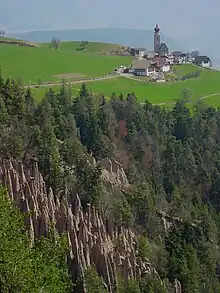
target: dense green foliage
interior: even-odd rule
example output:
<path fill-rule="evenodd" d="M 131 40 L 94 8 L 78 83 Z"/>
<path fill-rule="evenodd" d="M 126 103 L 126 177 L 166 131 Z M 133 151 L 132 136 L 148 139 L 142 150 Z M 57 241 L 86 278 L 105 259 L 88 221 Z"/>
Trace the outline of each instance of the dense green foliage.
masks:
<path fill-rule="evenodd" d="M 0 152 L 3 157 L 11 157 L 22 160 L 26 165 L 33 158 L 37 159 L 48 188 L 52 187 L 57 198 L 64 196 L 64 186 L 77 192 L 81 198 L 84 206 L 89 203 L 99 207 L 104 207 L 105 216 L 110 217 L 118 225 L 134 228 L 140 235 L 137 255 L 142 258 L 149 258 L 166 284 L 174 282 L 176 278 L 181 281 L 184 293 L 217 293 L 220 289 L 219 275 L 220 257 L 219 249 L 220 231 L 220 196 L 220 111 L 211 107 L 206 107 L 201 103 L 195 104 L 191 113 L 187 108 L 184 99 L 178 101 L 170 112 L 153 105 L 147 101 L 143 106 L 139 104 L 134 94 L 130 94 L 126 97 L 113 94 L 108 102 L 104 97 L 94 97 L 84 84 L 77 97 L 73 98 L 70 91 L 63 85 L 58 93 L 49 90 L 39 105 L 35 105 L 31 90 L 24 90 L 21 84 L 0 78 Z M 106 192 L 100 177 L 101 169 L 93 162 L 109 156 L 115 158 L 123 164 L 132 187 L 124 192 L 117 190 Z M 140 293 L 151 292 L 165 293 L 166 289 L 155 277 L 143 278 L 139 283 L 132 281 L 121 285 L 123 292 Z M 88 287 L 95 287 L 96 292 L 105 292 L 98 276 L 94 277 L 94 271 L 90 270 L 87 275 Z M 173 223 L 166 232 L 160 219 L 165 212 L 166 221 Z"/>
<path fill-rule="evenodd" d="M 19 292 L 42 292 L 49 293 L 53 292 L 58 293 L 62 293 L 70 292 L 70 284 L 67 267 L 65 261 L 66 246 L 64 237 L 60 238 L 55 233 L 51 233 L 47 238 L 42 238 L 37 241 L 34 247 L 30 248 L 29 240 L 24 228 L 24 224 L 23 217 L 18 209 L 14 207 L 7 194 L 7 191 L 0 187 L 0 273 L 0 293 Z"/>

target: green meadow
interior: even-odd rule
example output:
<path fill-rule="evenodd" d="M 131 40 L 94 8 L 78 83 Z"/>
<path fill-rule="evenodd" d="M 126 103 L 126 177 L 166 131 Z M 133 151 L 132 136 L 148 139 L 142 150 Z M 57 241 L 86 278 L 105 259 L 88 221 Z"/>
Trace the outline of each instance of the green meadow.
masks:
<path fill-rule="evenodd" d="M 181 65 L 177 65 L 173 66 L 173 72 L 174 72 L 176 76 L 182 76 L 186 75 L 190 73 L 197 72 L 201 72 L 205 69 L 199 68 L 199 67 L 192 64 L 183 64 Z"/>
<path fill-rule="evenodd" d="M 163 84 L 138 81 L 133 80 L 122 77 L 115 79 L 101 81 L 88 83 L 87 86 L 89 88 L 94 92 L 99 92 L 109 97 L 114 92 L 118 94 L 122 93 L 125 95 L 134 92 L 138 98 L 140 102 L 144 102 L 147 98 L 150 102 L 155 103 L 162 103 L 166 102 L 175 101 L 182 97 L 182 93 L 186 89 L 191 92 L 191 99 L 195 100 L 211 94 L 218 93 L 220 94 L 220 72 L 202 69 L 199 77 L 189 79 L 184 81 L 180 81 L 171 83 Z M 79 84 L 73 86 L 74 88 L 78 88 L 81 86 Z M 216 97 L 211 97 L 214 99 Z"/>
<path fill-rule="evenodd" d="M 210 106 L 217 107 L 215 108 L 220 107 L 220 93 L 219 95 L 213 96 L 207 98 L 202 100 L 204 103 Z"/>
<path fill-rule="evenodd" d="M 109 51 L 118 47 L 120 45 L 106 43 L 94 42 L 89 42 L 84 52 L 97 53 L 105 52 Z M 61 42 L 59 46 L 59 50 L 72 51 L 77 51 L 80 47 L 81 42 L 74 41 L 70 41 L 68 42 Z M 50 44 L 51 43 L 40 43 L 42 44 L 38 44 L 42 47 L 48 48 Z"/>
<path fill-rule="evenodd" d="M 129 93 L 135 93 L 139 101 L 143 102 L 147 99 L 151 102 L 156 104 L 159 103 L 165 103 L 177 100 L 183 96 L 183 92 L 186 90 L 192 94 L 190 100 L 194 101 L 205 96 L 213 94 L 219 94 L 218 96 L 215 96 L 204 99 L 205 104 L 208 100 L 212 104 L 216 106 L 220 105 L 219 100 L 220 94 L 220 72 L 203 69 L 200 69 L 201 73 L 199 77 L 192 78 L 187 80 L 163 84 L 138 81 L 130 79 L 123 77 L 118 77 L 111 79 L 107 80 L 90 82 L 86 83 L 87 87 L 94 93 L 99 93 L 103 94 L 107 97 L 110 97 L 113 93 L 127 95 Z M 40 99 L 46 91 L 47 89 L 44 88 L 34 89 L 37 99 Z M 77 95 L 78 92 L 82 84 L 75 84 L 71 86 L 73 95 Z M 54 90 L 58 92 L 59 87 L 54 88 Z M 185 71 L 187 71 L 187 65 L 184 65 Z M 189 65 L 188 71 L 192 69 L 191 65 Z"/>
<path fill-rule="evenodd" d="M 63 42 L 57 51 L 49 48 L 49 43 L 42 44 L 38 44 L 36 48 L 22 47 L 14 45 L 0 44 L 0 65 L 3 75 L 7 78 L 17 79 L 20 78 L 25 85 L 41 82 L 56 82 L 61 81 L 64 77 L 67 82 L 82 79 L 86 79 L 92 77 L 99 77 L 114 71 L 114 68 L 122 64 L 131 64 L 133 57 L 110 56 L 101 53 L 108 51 L 118 46 L 113 44 L 93 43 L 88 43 L 86 51 L 76 51 L 80 46 L 80 42 Z M 185 90 L 190 93 L 190 101 L 192 102 L 203 97 L 214 94 L 219 94 L 203 100 L 213 106 L 220 106 L 220 72 L 204 69 L 191 65 L 181 65 L 173 67 L 173 72 L 169 75 L 176 76 L 183 76 L 196 71 L 200 71 L 200 76 L 192 78 L 182 81 L 174 81 L 171 79 L 166 83 L 158 84 L 160 83 L 133 80 L 123 77 L 117 77 L 107 80 L 86 82 L 86 86 L 94 93 L 104 94 L 107 98 L 111 96 L 113 92 L 126 96 L 129 93 L 135 93 L 139 101 L 143 102 L 147 99 L 151 102 L 157 104 L 175 101 L 182 97 Z M 44 87 L 32 88 L 36 100 L 40 100 L 48 89 Z M 81 83 L 71 85 L 73 97 L 77 95 L 81 86 Z M 55 92 L 59 91 L 59 86 L 52 86 Z"/>
<path fill-rule="evenodd" d="M 33 84 L 38 82 L 39 80 L 43 82 L 55 82 L 63 79 L 63 76 L 68 75 L 68 79 L 85 76 L 83 77 L 93 77 L 102 76 L 110 72 L 113 72 L 115 67 L 117 67 L 122 64 L 130 64 L 132 61 L 132 57 L 111 56 L 91 53 L 92 52 L 79 52 L 72 50 L 53 50 L 46 46 L 45 47 L 41 46 L 34 48 L 22 47 L 4 44 L 0 44 L 0 64 L 2 72 L 5 77 L 14 79 L 21 78 L 24 84 Z"/>

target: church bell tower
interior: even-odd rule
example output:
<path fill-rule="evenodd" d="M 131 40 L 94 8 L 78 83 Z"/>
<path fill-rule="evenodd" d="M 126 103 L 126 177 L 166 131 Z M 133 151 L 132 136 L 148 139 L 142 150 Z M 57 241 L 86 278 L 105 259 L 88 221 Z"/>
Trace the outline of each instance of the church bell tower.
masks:
<path fill-rule="evenodd" d="M 159 53 L 160 43 L 160 29 L 158 24 L 157 24 L 154 29 L 154 51 L 155 53 Z"/>

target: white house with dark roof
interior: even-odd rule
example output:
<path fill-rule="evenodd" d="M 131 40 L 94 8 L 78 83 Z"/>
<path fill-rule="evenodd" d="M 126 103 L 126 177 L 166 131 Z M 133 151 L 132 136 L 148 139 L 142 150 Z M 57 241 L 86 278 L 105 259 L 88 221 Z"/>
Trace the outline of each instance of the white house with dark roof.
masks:
<path fill-rule="evenodd" d="M 212 66 L 210 58 L 207 56 L 196 56 L 193 62 L 195 65 L 201 66 L 206 68 L 210 68 Z"/>
<path fill-rule="evenodd" d="M 171 54 L 173 55 L 173 63 L 176 64 L 185 64 L 187 61 L 187 56 L 186 54 L 181 52 L 182 51 L 175 51 Z"/>
<path fill-rule="evenodd" d="M 132 64 L 132 73 L 137 76 L 152 76 L 156 73 L 156 69 L 154 64 L 152 64 L 151 60 L 143 59 L 141 60 L 134 60 Z"/>
<path fill-rule="evenodd" d="M 174 58 L 173 54 L 169 54 L 167 55 L 168 61 L 168 63 L 171 65 L 175 64 L 174 63 Z"/>
<path fill-rule="evenodd" d="M 135 56 L 143 58 L 145 54 L 146 50 L 145 48 L 136 48 L 134 49 L 135 51 Z"/>

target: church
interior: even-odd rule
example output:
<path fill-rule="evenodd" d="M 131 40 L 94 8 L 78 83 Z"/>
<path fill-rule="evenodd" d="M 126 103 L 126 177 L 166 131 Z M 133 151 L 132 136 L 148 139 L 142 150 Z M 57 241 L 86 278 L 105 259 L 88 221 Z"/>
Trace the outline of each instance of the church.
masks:
<path fill-rule="evenodd" d="M 168 55 L 169 54 L 169 50 L 166 44 L 165 43 L 161 43 L 160 40 L 160 29 L 158 24 L 157 24 L 154 29 L 154 52 L 160 56 Z"/>

